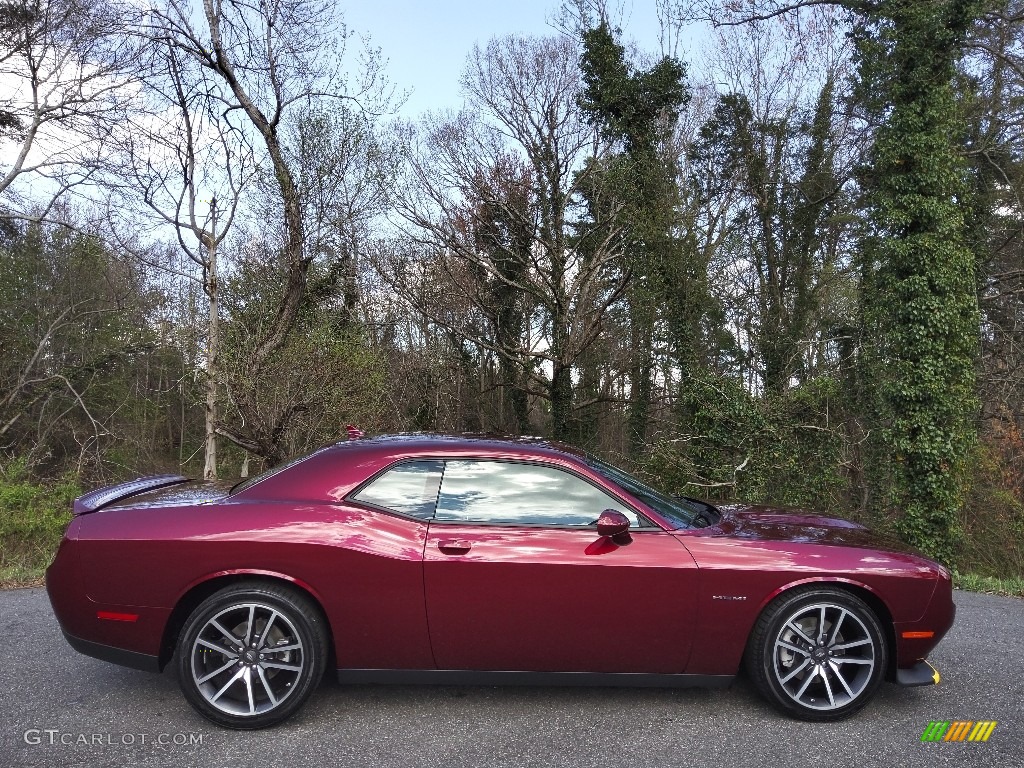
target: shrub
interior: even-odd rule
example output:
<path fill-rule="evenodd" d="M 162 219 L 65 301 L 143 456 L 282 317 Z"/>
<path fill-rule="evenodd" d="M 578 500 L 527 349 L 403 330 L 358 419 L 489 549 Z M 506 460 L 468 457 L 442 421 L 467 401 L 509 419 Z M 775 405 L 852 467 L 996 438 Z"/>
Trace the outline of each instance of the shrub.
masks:
<path fill-rule="evenodd" d="M 839 387 L 834 379 L 820 378 L 779 395 L 758 396 L 748 392 L 738 380 L 708 376 L 691 379 L 684 392 L 684 407 L 689 415 L 689 434 L 655 443 L 638 468 L 657 484 L 674 493 L 723 500 L 740 499 L 837 511 L 845 506 L 849 481 L 846 472 L 848 446 L 841 418 L 837 418 Z"/>
<path fill-rule="evenodd" d="M 38 581 L 51 560 L 71 516 L 71 502 L 81 493 L 77 483 L 68 476 L 47 484 L 38 484 L 31 479 L 23 461 L 15 460 L 0 464 L 0 584 L 9 585 Z"/>

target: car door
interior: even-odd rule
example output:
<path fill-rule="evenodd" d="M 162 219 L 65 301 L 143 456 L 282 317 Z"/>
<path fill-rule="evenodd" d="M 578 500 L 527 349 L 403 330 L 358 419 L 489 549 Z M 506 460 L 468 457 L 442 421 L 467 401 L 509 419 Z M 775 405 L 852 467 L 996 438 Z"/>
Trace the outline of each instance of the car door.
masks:
<path fill-rule="evenodd" d="M 675 537 L 649 524 L 625 503 L 583 477 L 559 467 L 531 463 L 491 460 L 448 460 L 445 467 L 435 515 L 429 526 L 424 556 L 424 574 L 429 632 L 435 661 L 439 669 L 528 671 L 681 673 L 685 670 L 694 628 L 696 566 L 691 556 Z M 631 532 L 614 540 L 597 535 L 595 521 L 605 508 L 617 509 L 632 519 Z"/>

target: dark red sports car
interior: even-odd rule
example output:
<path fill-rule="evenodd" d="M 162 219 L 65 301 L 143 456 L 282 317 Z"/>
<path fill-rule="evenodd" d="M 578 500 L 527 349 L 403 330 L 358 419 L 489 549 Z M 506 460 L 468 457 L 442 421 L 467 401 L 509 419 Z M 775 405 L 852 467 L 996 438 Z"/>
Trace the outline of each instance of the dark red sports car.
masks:
<path fill-rule="evenodd" d="M 664 495 L 622 471 L 566 446 L 533 439 L 505 440 L 466 436 L 400 435 L 339 442 L 225 491 L 174 476 L 151 477 L 89 493 L 75 501 L 74 516 L 46 579 L 49 596 L 67 640 L 83 654 L 156 672 L 175 659 L 183 692 L 200 713 L 224 727 L 258 728 L 284 720 L 302 705 L 331 663 L 342 682 L 506 683 L 653 686 L 725 686 L 744 664 L 760 691 L 783 712 L 812 721 L 840 718 L 864 707 L 883 679 L 911 686 L 938 682 L 938 674 L 924 661 L 955 618 L 950 576 L 942 566 L 898 548 L 850 522 L 783 509 L 710 503 Z"/>

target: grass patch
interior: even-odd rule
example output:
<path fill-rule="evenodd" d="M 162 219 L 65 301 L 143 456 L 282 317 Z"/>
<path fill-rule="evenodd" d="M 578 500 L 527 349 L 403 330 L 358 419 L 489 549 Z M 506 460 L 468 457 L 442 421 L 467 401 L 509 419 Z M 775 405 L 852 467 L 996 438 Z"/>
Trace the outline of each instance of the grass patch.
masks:
<path fill-rule="evenodd" d="M 954 571 L 953 578 L 955 587 L 962 590 L 997 595 L 1024 597 L 1024 578 L 1016 577 L 1000 577 L 986 576 L 970 573 L 964 574 Z"/>
<path fill-rule="evenodd" d="M 32 567 L 18 566 L 13 566 L 0 568 L 0 589 L 12 589 L 43 586 L 46 567 L 48 566 L 48 561 L 46 565 Z"/>
<path fill-rule="evenodd" d="M 71 502 L 81 492 L 77 483 L 68 478 L 45 484 L 32 482 L 21 462 L 16 461 L 0 466 L 0 588 L 38 585 L 55 552 L 71 516 Z"/>

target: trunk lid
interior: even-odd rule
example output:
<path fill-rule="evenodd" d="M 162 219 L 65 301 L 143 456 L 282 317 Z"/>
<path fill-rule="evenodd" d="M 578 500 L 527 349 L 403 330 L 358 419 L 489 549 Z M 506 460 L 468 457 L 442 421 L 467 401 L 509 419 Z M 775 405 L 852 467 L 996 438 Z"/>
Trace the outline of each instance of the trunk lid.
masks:
<path fill-rule="evenodd" d="M 76 516 L 115 506 L 132 506 L 137 507 L 170 506 L 208 502 L 226 498 L 231 487 L 230 483 L 216 481 L 201 483 L 184 476 L 168 474 L 146 477 L 97 489 L 85 494 L 74 501 L 72 513 Z"/>
<path fill-rule="evenodd" d="M 189 478 L 182 476 L 169 474 L 143 477 L 134 480 L 93 490 L 75 499 L 72 512 L 75 516 L 96 511 L 123 499 L 158 489 L 189 482 Z"/>

